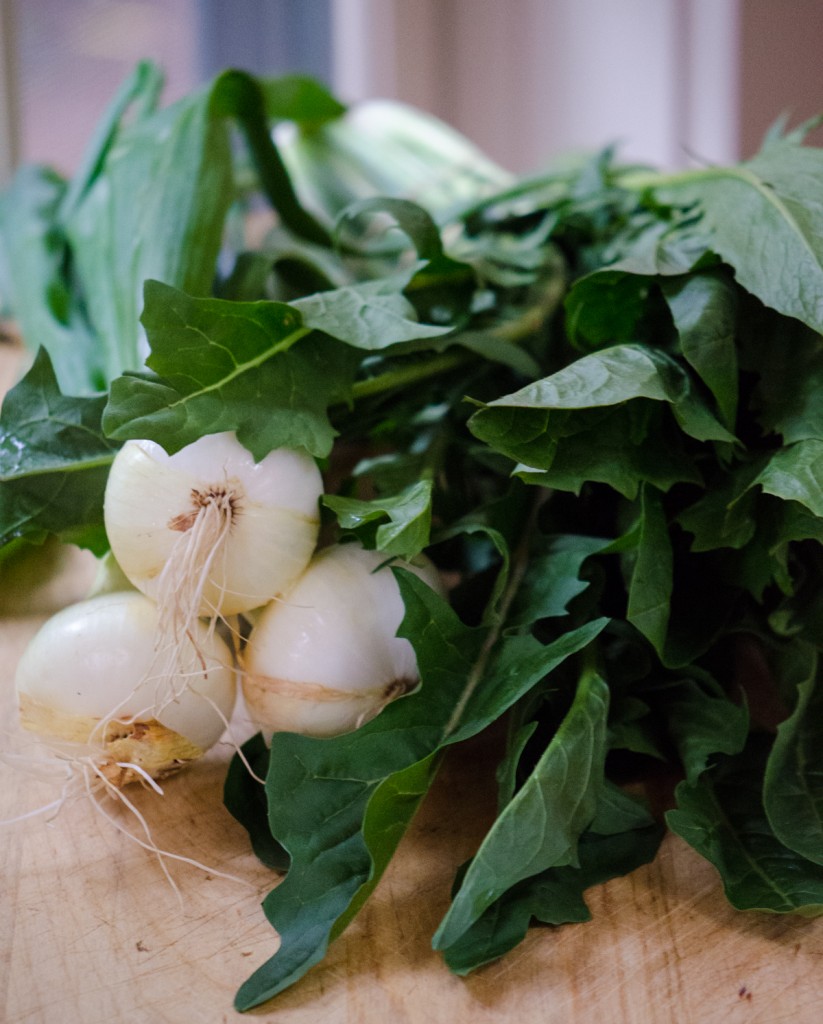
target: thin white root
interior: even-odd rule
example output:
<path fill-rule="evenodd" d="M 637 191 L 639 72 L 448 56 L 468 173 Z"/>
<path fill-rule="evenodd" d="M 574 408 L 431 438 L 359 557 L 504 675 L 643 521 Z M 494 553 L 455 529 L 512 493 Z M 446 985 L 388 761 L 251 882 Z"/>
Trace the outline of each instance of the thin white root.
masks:
<path fill-rule="evenodd" d="M 130 769 L 137 773 L 143 779 L 144 783 L 154 790 L 159 796 L 164 796 L 164 790 L 159 785 L 143 767 L 133 762 L 123 762 L 117 761 L 115 766 L 126 769 Z"/>
<path fill-rule="evenodd" d="M 151 833 L 147 823 L 142 815 L 126 797 L 116 787 L 112 786 L 94 763 L 90 762 L 88 766 L 103 784 L 103 788 L 123 803 L 135 816 L 148 836 L 149 842 L 145 842 L 128 830 L 104 809 L 103 805 L 96 799 L 93 787 L 89 778 L 87 766 L 83 766 L 83 773 L 86 780 L 86 790 L 91 804 L 96 811 L 122 834 L 139 846 L 155 854 L 159 865 L 166 879 L 175 895 L 182 910 L 183 902 L 179 887 L 173 878 L 165 862 L 163 851 L 159 850 L 151 839 Z"/>
<path fill-rule="evenodd" d="M 160 868 L 182 907 L 183 902 L 179 887 L 172 876 L 166 861 L 176 861 L 193 867 L 211 875 L 254 889 L 250 882 L 187 856 L 162 849 L 154 840 L 149 824 L 144 815 L 128 796 L 108 779 L 92 756 L 70 756 L 60 753 L 56 760 L 53 753 L 40 757 L 3 752 L 0 759 L 11 767 L 23 770 L 38 780 L 55 782 L 55 768 L 63 775 L 60 796 L 40 806 L 12 817 L 0 820 L 0 826 L 11 826 L 44 815 L 50 815 L 47 821 L 52 822 L 70 800 L 85 796 L 96 812 L 125 837 L 156 857 Z M 102 793 L 120 803 L 134 817 L 145 835 L 145 840 L 126 827 L 108 812 L 99 798 Z M 146 787 L 163 796 L 163 790 L 140 765 L 123 761 L 117 766 L 136 771 Z"/>
<path fill-rule="evenodd" d="M 266 780 L 257 775 L 247 758 L 242 748 L 242 744 L 236 738 L 233 733 L 231 720 L 229 720 L 213 700 L 209 697 L 203 694 L 198 694 L 211 705 L 223 722 L 225 731 L 221 742 L 230 747 L 238 757 L 252 779 L 259 784 L 264 785 Z"/>
<path fill-rule="evenodd" d="M 60 794 L 57 798 L 26 812 L 9 818 L 0 819 L 0 827 L 17 824 L 42 815 L 50 815 L 49 822 L 54 820 L 68 801 L 80 792 L 72 793 L 72 789 L 78 790 L 78 778 L 76 773 L 64 758 L 56 759 L 52 754 L 46 755 L 26 754 L 0 750 L 0 761 L 17 771 L 23 772 L 37 782 L 53 785 L 62 780 Z"/>
<path fill-rule="evenodd" d="M 92 761 L 89 766 L 102 784 L 99 788 L 118 801 L 135 817 L 146 837 L 145 841 L 124 826 L 105 810 L 102 804 L 95 797 L 91 786 L 87 786 L 87 791 L 97 811 L 126 837 L 142 848 L 155 855 L 162 870 L 174 892 L 182 904 L 179 888 L 172 877 L 166 864 L 166 859 L 184 863 L 203 871 L 208 874 L 228 880 L 250 888 L 255 888 L 249 882 L 234 875 L 222 871 L 189 857 L 160 848 L 153 839 L 150 827 L 143 814 L 125 794 L 122 790 L 115 786 L 103 775 Z"/>
<path fill-rule="evenodd" d="M 244 766 L 251 779 L 261 785 L 265 785 L 266 780 L 257 775 L 247 758 L 241 746 L 234 741 L 233 738 L 229 738 L 230 743 L 241 762 Z"/>
<path fill-rule="evenodd" d="M 176 644 L 191 631 L 201 613 L 204 596 L 215 561 L 219 557 L 226 558 L 226 541 L 230 535 L 233 513 L 231 491 L 227 484 L 222 487 L 215 487 L 188 521 L 181 523 L 181 532 L 158 578 L 157 604 L 160 610 L 161 627 L 169 639 Z M 213 606 L 209 618 L 213 623 L 219 610 Z"/>
<path fill-rule="evenodd" d="M 25 812 L 13 817 L 0 820 L 0 826 L 14 825 L 21 822 L 49 812 L 54 809 L 55 813 L 51 820 L 59 813 L 67 799 L 64 794 L 56 800 L 27 812 Z"/>

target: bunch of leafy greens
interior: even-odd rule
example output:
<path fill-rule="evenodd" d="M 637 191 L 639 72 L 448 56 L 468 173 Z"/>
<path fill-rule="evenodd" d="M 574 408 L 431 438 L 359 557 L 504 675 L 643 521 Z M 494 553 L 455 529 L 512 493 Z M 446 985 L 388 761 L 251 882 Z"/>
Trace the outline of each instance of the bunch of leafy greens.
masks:
<path fill-rule="evenodd" d="M 416 649 L 422 684 L 354 733 L 323 741 L 285 733 L 248 742 L 247 755 L 268 779 L 264 790 L 236 760 L 229 769 L 225 798 L 264 862 L 287 873 L 263 904 L 282 944 L 240 988 L 236 1005 L 246 1010 L 274 996 L 319 961 L 378 881 L 448 748 L 495 726 L 499 791 L 495 821 L 454 884 L 452 903 L 432 940 L 454 972 L 464 973 L 509 951 L 531 924 L 586 920 L 585 889 L 652 859 L 666 826 L 710 860 L 735 908 L 814 915 L 823 910 L 823 411 L 823 152 L 804 145 L 804 130 L 772 130 L 759 155 L 743 164 L 667 174 L 620 165 L 610 150 L 533 178 L 516 179 L 408 109 L 367 136 L 368 104 L 356 120 L 317 84 L 298 77 L 265 81 L 228 71 L 197 95 L 160 109 L 158 72 L 147 63 L 122 87 L 75 178 L 25 167 L 2 198 L 1 293 L 35 355 L 28 373 L 6 398 L 0 420 L 0 537 L 6 553 L 53 536 L 105 552 L 102 500 L 108 465 L 123 440 L 145 436 L 173 451 L 207 432 L 233 429 L 258 459 L 277 446 L 303 446 L 327 469 L 326 532 L 409 560 L 424 550 L 454 583 L 447 602 L 409 573 L 395 569 L 406 608 L 400 631 Z M 653 776 L 672 780 L 670 808 L 661 821 L 626 783 Z M 426 173 L 439 182 L 424 206 L 405 189 Z M 246 226 L 269 223 L 252 246 Z"/>

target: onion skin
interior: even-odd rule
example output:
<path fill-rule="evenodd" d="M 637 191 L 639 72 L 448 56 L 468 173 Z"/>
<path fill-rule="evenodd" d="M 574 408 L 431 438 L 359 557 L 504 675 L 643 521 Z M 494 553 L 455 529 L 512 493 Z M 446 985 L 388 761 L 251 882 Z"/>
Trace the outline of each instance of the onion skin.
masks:
<path fill-rule="evenodd" d="M 366 550 L 355 544 L 334 545 L 318 553 L 296 585 L 281 599 L 270 602 L 261 613 L 251 633 L 243 656 L 242 689 L 248 712 L 265 734 L 287 731 L 323 737 L 351 731 L 378 713 L 389 701 L 417 687 L 419 679 L 414 652 L 408 640 L 395 636 L 405 611 L 398 585 L 382 553 Z M 429 563 L 421 567 L 403 564 L 435 588 L 440 588 L 437 573 Z"/>
<path fill-rule="evenodd" d="M 188 587 L 203 573 L 203 586 L 194 596 L 193 614 L 205 616 L 229 615 L 257 608 L 291 585 L 303 571 L 314 551 L 319 530 L 318 501 L 324 487 L 319 470 L 309 455 L 287 449 L 275 450 L 258 463 L 230 432 L 205 436 L 170 456 L 154 441 L 128 441 L 114 459 L 107 484 L 104 505 L 105 525 L 112 551 L 126 576 L 137 589 L 163 604 Z M 210 523 L 203 522 L 208 511 Z"/>
<path fill-rule="evenodd" d="M 236 694 L 236 674 L 228 645 L 198 622 L 197 649 L 190 643 L 181 664 L 189 666 L 185 677 L 164 676 L 162 659 L 156 657 L 153 646 L 158 616 L 156 605 L 138 591 L 100 595 L 65 608 L 47 620 L 29 644 L 19 662 L 15 681 L 22 725 L 67 757 L 90 757 L 100 772 L 118 787 L 140 777 L 141 772 L 127 767 L 132 764 L 153 778 L 162 778 L 198 758 L 219 739 L 232 712 Z"/>

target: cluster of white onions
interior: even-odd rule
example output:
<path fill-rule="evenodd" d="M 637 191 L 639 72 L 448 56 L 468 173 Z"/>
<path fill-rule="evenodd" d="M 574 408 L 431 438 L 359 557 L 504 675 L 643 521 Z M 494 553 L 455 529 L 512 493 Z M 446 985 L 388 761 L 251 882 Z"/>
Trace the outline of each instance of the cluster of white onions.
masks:
<path fill-rule="evenodd" d="M 220 738 L 231 715 L 237 693 L 233 651 L 214 627 L 227 616 L 256 607 L 290 586 L 307 565 L 317 541 L 322 480 L 314 461 L 305 454 L 279 449 L 257 463 L 232 433 L 209 435 L 171 455 L 150 441 L 128 441 L 113 461 L 105 496 L 105 522 L 112 552 L 131 590 L 99 595 L 66 608 L 49 620 L 33 639 L 19 663 L 16 680 L 22 723 L 67 756 L 83 759 L 113 787 L 138 779 L 157 780 L 200 756 Z"/>
<path fill-rule="evenodd" d="M 322 479 L 314 461 L 304 453 L 279 448 L 257 462 L 231 432 L 206 436 L 171 455 L 151 441 L 128 441 L 113 461 L 105 496 L 105 523 L 113 554 L 131 589 L 97 595 L 56 613 L 34 638 L 20 661 L 16 680 L 22 722 L 66 756 L 85 757 L 110 788 L 139 779 L 152 783 L 201 755 L 218 740 L 233 712 L 238 662 L 248 712 L 267 737 L 281 729 L 325 737 L 353 729 L 376 714 L 388 701 L 418 684 L 413 647 L 395 634 L 404 610 L 396 580 L 380 554 L 350 543 L 317 550 Z M 255 624 L 243 649 L 222 639 L 217 624 L 252 611 Z M 412 569 L 437 588 L 437 574 L 429 563 Z"/>

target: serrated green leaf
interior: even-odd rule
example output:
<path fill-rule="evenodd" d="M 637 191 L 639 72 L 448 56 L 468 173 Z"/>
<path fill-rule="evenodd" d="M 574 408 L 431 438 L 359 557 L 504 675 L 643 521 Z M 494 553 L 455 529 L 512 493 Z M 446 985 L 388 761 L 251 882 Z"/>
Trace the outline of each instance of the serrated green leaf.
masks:
<path fill-rule="evenodd" d="M 684 449 L 682 439 L 674 429 L 669 429 L 658 411 L 649 400 L 639 399 L 626 405 L 619 405 L 603 414 L 587 411 L 571 414 L 563 427 L 570 433 L 551 443 L 550 466 L 544 470 L 522 465 L 514 469 L 518 478 L 530 484 L 579 494 L 587 482 L 606 484 L 630 500 L 635 500 L 642 484 L 648 483 L 664 493 L 677 483 L 702 483 L 701 475 L 694 461 Z M 540 436 L 519 449 L 523 455 L 543 457 L 546 437 Z"/>
<path fill-rule="evenodd" d="M 433 939 L 434 949 L 445 949 L 458 941 L 466 932 L 503 893 L 521 881 L 553 867 L 568 865 L 578 866 L 577 846 L 580 835 L 593 819 L 599 790 L 602 786 L 606 746 L 606 723 L 609 692 L 604 680 L 592 673 L 581 679 L 572 707 L 531 774 L 497 818 L 471 862 L 460 886 Z"/>
<path fill-rule="evenodd" d="M 677 809 L 666 813 L 667 824 L 718 869 L 727 899 L 737 909 L 816 916 L 823 913 L 823 867 L 802 857 L 782 844 L 771 829 L 762 805 L 762 791 L 764 771 L 771 743 L 770 736 L 753 735 L 744 753 L 726 760 L 694 783 L 681 783 L 676 790 Z"/>
<path fill-rule="evenodd" d="M 342 529 L 358 532 L 360 527 L 379 523 L 374 532 L 374 547 L 390 556 L 397 556 L 411 561 L 428 545 L 431 526 L 432 481 L 419 481 L 395 496 L 367 501 L 332 495 L 323 496 L 322 503 L 334 512 Z M 388 517 L 389 523 L 378 522 Z"/>
<path fill-rule="evenodd" d="M 306 327 L 324 332 L 357 348 L 375 351 L 400 343 L 441 337 L 451 331 L 451 327 L 421 323 L 416 320 L 414 308 L 401 292 L 413 275 L 413 271 L 402 275 L 346 286 L 297 299 L 290 305 L 299 311 Z"/>
<path fill-rule="evenodd" d="M 588 588 L 588 581 L 581 578 L 581 571 L 586 559 L 607 547 L 611 542 L 602 538 L 565 534 L 541 538 L 529 562 L 523 579 L 507 616 L 507 628 L 512 629 L 532 624 L 539 619 L 567 615 L 569 603 Z"/>
<path fill-rule="evenodd" d="M 792 850 L 816 864 L 823 864 L 823 738 L 823 687 L 820 683 L 817 651 L 810 648 L 806 675 L 797 683 L 797 700 L 790 717 L 780 724 L 766 767 L 763 796 L 765 811 L 777 838 Z"/>
<path fill-rule="evenodd" d="M 585 891 L 614 877 L 627 874 L 654 858 L 663 835 L 663 828 L 651 819 L 648 812 L 614 787 L 606 786 L 592 828 L 582 834 L 578 845 L 579 865 L 552 868 L 518 884 L 501 897 L 453 944 L 444 951 L 444 959 L 453 972 L 463 975 L 502 956 L 522 940 L 532 919 L 551 925 L 588 921 L 591 915 L 584 898 Z M 620 804 L 620 810 L 605 806 L 606 801 Z M 626 814 L 626 806 L 629 801 L 635 806 Z"/>
<path fill-rule="evenodd" d="M 0 546 L 20 536 L 40 540 L 44 533 L 53 533 L 100 551 L 106 547 L 103 532 L 103 495 L 109 468 L 118 447 L 103 436 L 100 424 L 105 397 L 72 397 L 61 394 L 47 350 L 40 349 L 29 372 L 5 397 L 0 415 Z"/>
<path fill-rule="evenodd" d="M 665 402 L 670 405 L 683 431 L 698 440 L 735 441 L 714 417 L 692 387 L 687 374 L 679 364 L 661 351 L 641 345 L 623 344 L 582 357 L 550 376 L 528 385 L 516 392 L 485 404 L 471 418 L 468 425 L 475 435 L 496 449 L 529 466 L 540 469 L 551 468 L 558 437 L 567 434 L 569 413 L 578 410 L 602 409 L 640 399 Z"/>
<path fill-rule="evenodd" d="M 752 404 L 757 420 L 765 434 L 780 434 L 785 445 L 808 439 L 823 438 L 823 411 L 819 398 L 823 382 L 823 337 L 798 321 L 792 321 L 771 311 L 761 310 L 754 314 L 751 328 L 739 336 L 741 369 L 755 375 L 757 379 Z"/>
<path fill-rule="evenodd" d="M 701 211 L 708 244 L 732 267 L 740 284 L 766 304 L 788 317 L 795 317 L 819 332 L 823 331 L 823 213 L 816 197 L 823 186 L 823 150 L 801 146 L 795 136 L 773 142 L 751 160 L 735 167 L 715 167 L 676 176 L 654 192 L 659 199 L 682 207 L 694 206 Z"/>
<path fill-rule="evenodd" d="M 723 547 L 742 548 L 753 538 L 758 525 L 756 493 L 752 488 L 752 481 L 761 473 L 762 459 L 732 467 L 715 482 L 707 487 L 704 495 L 680 513 L 677 520 L 680 526 L 693 535 L 692 551 L 708 551 Z"/>
<path fill-rule="evenodd" d="M 659 742 L 659 727 L 651 713 L 650 705 L 638 697 L 630 695 L 612 697 L 609 721 L 609 749 L 629 751 L 664 761 L 666 757 Z"/>
<path fill-rule="evenodd" d="M 823 439 L 809 439 L 781 448 L 773 454 L 753 483 L 753 487 L 759 485 L 764 492 L 785 500 L 798 502 L 819 518 L 823 518 Z"/>
<path fill-rule="evenodd" d="M 115 439 L 146 438 L 158 441 L 167 451 L 175 451 L 205 434 L 232 429 L 258 460 L 278 446 L 302 448 L 319 457 L 329 453 L 335 433 L 326 414 L 329 405 L 346 397 L 346 385 L 354 376 L 357 357 L 355 351 L 309 331 L 291 305 L 271 302 L 245 303 L 210 298 L 198 299 L 158 282 L 147 282 L 143 320 L 153 350 L 146 363 L 161 376 L 126 375 L 113 382 L 103 421 L 107 435 Z"/>
<path fill-rule="evenodd" d="M 730 701 L 717 686 L 714 691 L 694 680 L 686 679 L 670 690 L 665 703 L 668 728 L 676 746 L 688 783 L 695 784 L 717 754 L 735 755 L 744 748 L 749 729 L 749 718 L 746 708 Z"/>

